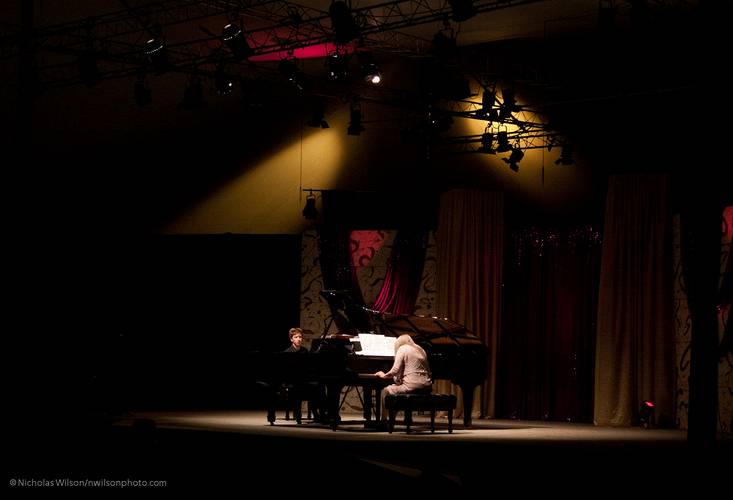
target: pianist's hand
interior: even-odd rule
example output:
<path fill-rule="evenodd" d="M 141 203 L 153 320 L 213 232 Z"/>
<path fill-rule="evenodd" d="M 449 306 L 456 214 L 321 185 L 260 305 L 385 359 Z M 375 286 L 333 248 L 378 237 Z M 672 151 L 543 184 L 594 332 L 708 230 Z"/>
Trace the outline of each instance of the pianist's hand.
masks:
<path fill-rule="evenodd" d="M 374 375 L 380 378 L 386 378 L 385 375 L 386 374 L 382 371 L 379 371 L 374 374 Z"/>

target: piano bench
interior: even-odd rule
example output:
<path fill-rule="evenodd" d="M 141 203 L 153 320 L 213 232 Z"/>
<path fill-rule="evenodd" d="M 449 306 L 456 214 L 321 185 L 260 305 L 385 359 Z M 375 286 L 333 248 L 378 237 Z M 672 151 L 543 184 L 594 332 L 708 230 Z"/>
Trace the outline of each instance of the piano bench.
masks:
<path fill-rule="evenodd" d="M 453 429 L 452 424 L 453 416 L 453 412 L 456 407 L 456 395 L 442 394 L 407 393 L 407 394 L 386 395 L 384 404 L 389 416 L 389 433 L 393 432 L 397 411 L 403 411 L 405 415 L 406 432 L 410 434 L 410 429 L 412 422 L 412 411 L 429 411 L 431 420 L 431 433 L 435 433 L 435 413 L 439 410 L 448 412 L 448 432 L 452 433 Z"/>

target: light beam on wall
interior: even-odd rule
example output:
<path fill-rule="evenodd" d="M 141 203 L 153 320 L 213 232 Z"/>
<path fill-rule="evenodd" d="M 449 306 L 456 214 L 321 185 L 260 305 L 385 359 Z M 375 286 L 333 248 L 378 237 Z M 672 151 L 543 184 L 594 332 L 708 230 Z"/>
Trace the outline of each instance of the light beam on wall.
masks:
<path fill-rule="evenodd" d="M 214 191 L 202 194 L 198 202 L 161 230 L 166 234 L 205 234 L 229 232 L 243 234 L 297 234 L 303 231 L 305 221 L 302 214 L 303 202 L 299 185 L 314 185 L 330 188 L 346 167 L 343 163 L 344 135 L 334 127 L 330 129 L 306 131 L 302 142 L 298 139 L 281 148 L 278 152 L 255 164 L 242 163 L 242 173 Z M 345 108 L 341 114 L 332 119 L 339 121 L 339 128 L 345 125 L 347 117 Z M 302 158 L 303 165 L 301 178 L 299 167 Z"/>

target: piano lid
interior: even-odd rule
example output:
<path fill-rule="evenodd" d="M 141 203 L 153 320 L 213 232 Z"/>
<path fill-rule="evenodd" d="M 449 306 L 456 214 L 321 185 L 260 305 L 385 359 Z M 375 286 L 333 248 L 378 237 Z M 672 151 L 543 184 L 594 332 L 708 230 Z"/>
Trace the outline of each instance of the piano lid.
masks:
<path fill-rule="evenodd" d="M 450 319 L 419 315 L 394 315 L 386 313 L 377 313 L 374 318 L 378 326 L 375 330 L 396 336 L 407 333 L 411 335 L 417 343 L 426 343 L 434 345 L 482 345 L 483 343 L 475 334 L 462 325 Z"/>
<path fill-rule="evenodd" d="M 343 290 L 323 290 L 319 293 L 328 302 L 332 315 L 333 321 L 335 321 L 340 334 L 356 335 L 360 332 L 369 332 L 373 330 L 369 316 L 369 311 L 365 306 L 356 303 L 349 291 Z M 322 334 L 325 336 L 330 328 L 330 323 Z"/>
<path fill-rule="evenodd" d="M 482 341 L 472 332 L 462 325 L 449 319 L 427 316 L 401 314 L 397 315 L 375 311 L 356 303 L 348 291 L 338 290 L 324 290 L 320 293 L 329 303 L 334 319 L 337 323 L 340 331 L 355 334 L 359 332 L 372 332 L 395 337 L 405 334 L 410 334 L 417 343 L 436 345 L 483 345 Z"/>

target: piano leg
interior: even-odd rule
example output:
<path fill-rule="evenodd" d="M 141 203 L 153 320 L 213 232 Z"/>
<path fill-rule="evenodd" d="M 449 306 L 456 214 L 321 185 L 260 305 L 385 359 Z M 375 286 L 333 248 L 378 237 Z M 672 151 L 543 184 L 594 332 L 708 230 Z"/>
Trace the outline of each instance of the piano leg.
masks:
<path fill-rule="evenodd" d="M 472 418 L 473 396 L 474 391 L 478 384 L 472 384 L 468 385 L 464 384 L 460 385 L 462 394 L 463 406 L 464 412 L 463 419 L 465 428 L 469 428 L 472 423 Z"/>
<path fill-rule="evenodd" d="M 274 425 L 276 418 L 277 396 L 277 388 L 271 383 L 261 381 L 257 381 L 257 385 L 262 395 L 264 395 L 267 407 L 267 421 L 272 425 Z"/>
<path fill-rule="evenodd" d="M 330 421 L 331 428 L 335 430 L 340 422 L 340 396 L 345 384 L 341 382 L 336 383 L 328 383 L 326 386 L 326 410 L 327 412 L 326 419 Z"/>
<path fill-rule="evenodd" d="M 363 385 L 362 388 L 363 399 L 362 403 L 363 409 L 363 415 L 365 422 L 364 426 L 368 428 L 368 425 L 371 420 L 372 406 L 373 388 L 367 385 Z"/>
<path fill-rule="evenodd" d="M 372 410 L 373 410 L 375 418 L 374 424 L 379 424 L 381 417 L 381 390 L 386 385 L 385 382 L 379 381 L 375 382 L 366 381 L 362 382 L 363 398 L 363 414 L 365 422 L 364 427 L 367 428 L 372 427 Z M 371 403 L 373 399 L 374 404 Z"/>
<path fill-rule="evenodd" d="M 375 420 L 378 425 L 381 421 L 382 401 L 382 397 L 381 393 L 383 387 L 379 386 L 375 388 Z"/>

